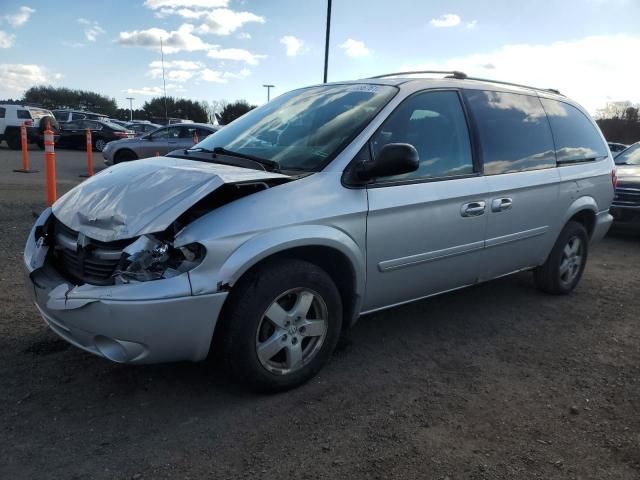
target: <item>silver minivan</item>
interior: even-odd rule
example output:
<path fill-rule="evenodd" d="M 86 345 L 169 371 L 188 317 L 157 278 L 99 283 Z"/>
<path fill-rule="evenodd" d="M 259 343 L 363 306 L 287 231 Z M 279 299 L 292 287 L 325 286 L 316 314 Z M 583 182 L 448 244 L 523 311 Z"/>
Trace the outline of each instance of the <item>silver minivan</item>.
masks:
<path fill-rule="evenodd" d="M 200 361 L 216 350 L 237 379 L 257 390 L 289 389 L 313 377 L 329 359 L 341 334 L 362 315 L 529 269 L 539 288 L 551 294 L 568 294 L 577 286 L 585 267 L 590 244 L 604 236 L 613 220 L 609 213 L 616 180 L 614 162 L 598 127 L 581 107 L 557 92 L 469 78 L 457 71 L 440 78 L 392 75 L 359 81 L 318 85 L 289 92 L 252 111 L 184 152 L 112 166 L 75 187 L 39 216 L 27 240 L 23 258 L 40 314 L 55 333 L 81 349 L 117 362 L 136 364 L 187 360 Z"/>

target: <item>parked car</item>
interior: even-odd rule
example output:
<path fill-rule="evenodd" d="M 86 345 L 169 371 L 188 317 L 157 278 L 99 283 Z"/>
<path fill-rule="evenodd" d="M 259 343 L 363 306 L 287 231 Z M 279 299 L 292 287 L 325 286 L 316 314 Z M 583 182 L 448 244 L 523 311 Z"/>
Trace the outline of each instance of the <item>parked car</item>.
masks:
<path fill-rule="evenodd" d="M 86 130 L 91 129 L 93 148 L 101 153 L 110 142 L 134 137 L 134 132 L 126 129 L 116 124 L 104 121 L 90 120 L 78 120 L 61 124 L 60 137 L 57 144 L 61 147 L 74 148 L 86 148 Z"/>
<path fill-rule="evenodd" d="M 621 143 L 612 142 L 608 142 L 608 146 L 614 157 L 619 153 L 626 149 L 629 146 Z"/>
<path fill-rule="evenodd" d="M 150 123 L 152 122 L 143 122 L 133 121 L 135 122 L 130 122 L 126 124 L 126 128 L 134 132 L 136 137 L 139 137 L 163 127 L 161 125 Z"/>
<path fill-rule="evenodd" d="M 178 124 L 159 128 L 138 138 L 118 141 L 109 144 L 102 153 L 107 165 L 159 155 L 165 155 L 171 150 L 188 148 L 194 145 L 196 137 L 199 142 L 218 130 L 215 126 L 206 124 L 191 123 L 187 124 Z"/>
<path fill-rule="evenodd" d="M 131 122 L 127 121 L 120 120 L 118 119 L 108 118 L 107 121 L 111 123 L 114 123 L 122 127 L 125 127 Z"/>
<path fill-rule="evenodd" d="M 188 158 L 153 158 L 115 165 L 77 186 L 39 216 L 26 242 L 24 261 L 38 308 L 50 329 L 77 347 L 117 362 L 134 364 L 202 359 L 217 349 L 232 374 L 241 381 L 260 390 L 279 390 L 294 387 L 315 375 L 329 359 L 341 335 L 359 316 L 524 270 L 532 270 L 537 287 L 551 294 L 569 294 L 577 285 L 585 268 L 590 243 L 601 239 L 613 220 L 608 210 L 614 194 L 615 166 L 602 134 L 584 109 L 566 97 L 550 91 L 474 79 L 453 71 L 448 77 L 427 79 L 391 76 L 304 88 L 289 92 L 250 112 L 188 150 Z"/>
<path fill-rule="evenodd" d="M 21 127 L 23 123 L 26 124 L 27 132 L 27 138 L 29 143 L 36 143 L 40 148 L 44 148 L 44 131 L 48 123 L 51 129 L 55 132 L 54 140 L 57 139 L 58 124 L 51 111 L 42 108 L 30 106 L 9 104 L 0 104 L 0 142 L 6 141 L 10 149 L 17 150 L 21 149 Z"/>
<path fill-rule="evenodd" d="M 53 110 L 53 114 L 59 123 L 63 123 L 78 120 L 88 119 L 93 120 L 98 120 L 103 121 L 108 120 L 108 116 L 106 115 L 93 112 L 77 110 L 69 109 L 57 109 Z"/>
<path fill-rule="evenodd" d="M 615 196 L 610 211 L 614 218 L 614 227 L 621 229 L 626 229 L 640 231 L 640 142 L 632 145 L 617 155 L 614 160 L 617 166 L 617 175 L 618 181 L 615 192 Z"/>

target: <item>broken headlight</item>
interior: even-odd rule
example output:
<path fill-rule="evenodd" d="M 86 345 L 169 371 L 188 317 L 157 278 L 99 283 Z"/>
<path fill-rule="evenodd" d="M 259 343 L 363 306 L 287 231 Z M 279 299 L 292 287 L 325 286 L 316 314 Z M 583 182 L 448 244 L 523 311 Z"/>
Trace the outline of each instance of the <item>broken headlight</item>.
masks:
<path fill-rule="evenodd" d="M 143 235 L 124 249 L 120 263 L 114 273 L 117 283 L 127 283 L 131 281 L 147 281 L 174 277 L 190 270 L 197 266 L 205 256 L 205 248 L 200 244 L 194 243 L 177 248 L 168 242 L 160 240 L 150 235 Z"/>

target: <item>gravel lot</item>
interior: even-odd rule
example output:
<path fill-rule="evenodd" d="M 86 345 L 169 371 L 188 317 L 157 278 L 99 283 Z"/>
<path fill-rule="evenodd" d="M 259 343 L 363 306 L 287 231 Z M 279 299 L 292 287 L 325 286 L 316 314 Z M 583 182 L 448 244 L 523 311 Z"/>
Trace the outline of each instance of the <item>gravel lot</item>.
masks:
<path fill-rule="evenodd" d="M 521 274 L 362 318 L 330 364 L 313 382 L 288 393 L 270 396 L 250 395 L 228 382 L 216 366 L 208 363 L 135 367 L 115 365 L 70 347 L 46 329 L 33 306 L 25 300 L 20 254 L 35 211 L 43 209 L 42 177 L 10 172 L 19 165 L 19 154 L 0 147 L 0 305 L 0 479 L 328 478 L 469 479 L 523 478 L 640 479 L 640 236 L 609 236 L 593 250 L 582 284 L 571 297 L 550 297 L 535 291 L 529 274 Z M 85 168 L 83 152 L 59 152 L 60 192 L 72 187 Z"/>

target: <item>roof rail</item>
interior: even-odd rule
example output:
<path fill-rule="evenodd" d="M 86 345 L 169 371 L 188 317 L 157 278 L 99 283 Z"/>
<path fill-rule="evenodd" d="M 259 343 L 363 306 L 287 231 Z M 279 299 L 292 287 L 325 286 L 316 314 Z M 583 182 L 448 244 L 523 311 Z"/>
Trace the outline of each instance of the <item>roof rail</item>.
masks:
<path fill-rule="evenodd" d="M 515 83 L 482 78 L 474 77 L 467 77 L 468 80 L 472 80 L 503 85 L 513 86 L 517 87 L 524 88 L 541 91 L 546 91 L 560 95 L 562 95 L 559 90 L 550 88 L 541 88 L 535 87 L 528 85 L 519 84 Z"/>
<path fill-rule="evenodd" d="M 423 71 L 410 71 L 398 72 L 369 77 L 369 79 L 376 79 L 397 76 L 419 74 L 442 74 L 448 76 L 445 78 L 451 78 L 463 80 L 472 80 L 503 85 L 513 86 L 518 87 L 542 91 L 546 91 L 560 95 L 563 95 L 559 90 L 550 88 L 539 88 L 527 85 L 476 77 L 471 77 L 460 71 L 454 71 L 425 70 Z"/>
<path fill-rule="evenodd" d="M 408 71 L 391 73 L 370 77 L 367 79 L 376 79 L 397 76 L 405 75 L 422 74 L 439 74 L 448 75 L 452 78 L 460 79 L 464 79 L 468 78 L 466 74 L 462 72 L 458 71 L 452 71 L 430 70 L 426 70 L 422 71 Z"/>

